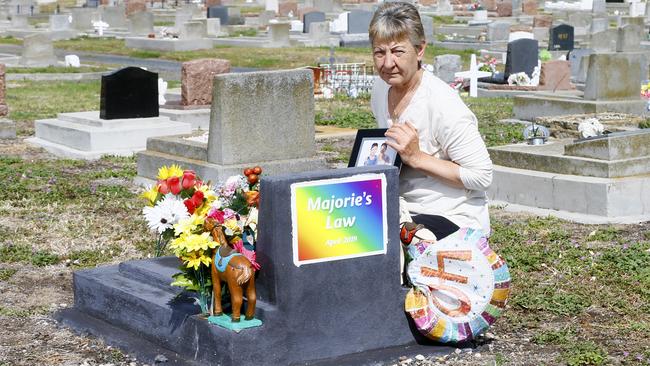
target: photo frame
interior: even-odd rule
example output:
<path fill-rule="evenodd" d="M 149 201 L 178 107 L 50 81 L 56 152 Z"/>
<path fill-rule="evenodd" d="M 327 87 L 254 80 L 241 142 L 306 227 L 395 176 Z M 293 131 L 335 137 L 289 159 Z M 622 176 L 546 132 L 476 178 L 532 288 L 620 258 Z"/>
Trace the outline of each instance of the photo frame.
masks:
<path fill-rule="evenodd" d="M 387 129 L 359 129 L 356 136 L 349 162 L 348 167 L 353 167 L 379 165 L 393 165 L 401 169 L 402 162 L 398 152 L 386 144 L 387 137 L 384 135 Z"/>

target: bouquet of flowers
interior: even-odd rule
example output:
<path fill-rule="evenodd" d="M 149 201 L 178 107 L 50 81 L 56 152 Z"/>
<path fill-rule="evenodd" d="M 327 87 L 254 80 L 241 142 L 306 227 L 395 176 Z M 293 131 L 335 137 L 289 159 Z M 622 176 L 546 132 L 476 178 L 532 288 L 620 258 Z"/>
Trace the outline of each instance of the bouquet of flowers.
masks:
<path fill-rule="evenodd" d="M 162 254 L 167 246 L 181 260 L 180 273 L 174 275 L 172 285 L 181 287 L 188 291 L 196 293 L 203 313 L 209 313 L 209 303 L 212 296 L 212 288 L 210 268 L 214 253 L 219 245 L 204 227 L 205 220 L 209 217 L 214 219 L 221 225 L 228 240 L 240 253 L 246 256 L 258 270 L 259 266 L 255 261 L 255 247 L 257 220 L 257 207 L 259 200 L 259 176 L 262 172 L 260 167 L 245 170 L 246 176 L 232 176 L 216 189 L 200 180 L 193 171 L 183 170 L 179 166 L 160 167 L 157 184 L 146 191 L 143 195 L 151 205 L 144 208 L 143 213 L 150 228 L 158 233 L 159 237 L 156 249 L 157 255 Z"/>
<path fill-rule="evenodd" d="M 648 82 L 648 83 L 641 86 L 641 97 L 645 99 L 650 100 L 650 82 Z"/>
<path fill-rule="evenodd" d="M 456 90 L 459 91 L 463 88 L 464 84 L 464 79 L 461 77 L 456 77 L 453 82 L 449 84 L 450 86 L 451 87 Z"/>
<path fill-rule="evenodd" d="M 484 55 L 479 65 L 479 71 L 483 71 L 495 73 L 496 72 L 496 68 L 497 62 L 496 58 L 492 57 L 488 55 Z"/>
<path fill-rule="evenodd" d="M 475 2 L 471 4 L 469 4 L 467 9 L 470 11 L 483 10 L 484 10 L 480 2 Z"/>

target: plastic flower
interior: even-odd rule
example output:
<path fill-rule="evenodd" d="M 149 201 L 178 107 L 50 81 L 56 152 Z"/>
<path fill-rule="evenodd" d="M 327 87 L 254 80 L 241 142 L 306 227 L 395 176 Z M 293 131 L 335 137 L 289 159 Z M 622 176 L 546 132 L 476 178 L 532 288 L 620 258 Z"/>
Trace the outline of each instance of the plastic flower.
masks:
<path fill-rule="evenodd" d="M 191 267 L 197 270 L 202 263 L 206 266 L 209 266 L 211 262 L 211 257 L 204 255 L 204 250 L 194 252 L 188 253 L 188 255 L 181 258 L 185 263 L 188 268 Z"/>
<path fill-rule="evenodd" d="M 245 256 L 251 263 L 251 264 L 255 270 L 258 270 L 262 267 L 256 261 L 256 252 L 248 249 L 244 248 L 243 242 L 241 239 L 233 243 L 233 248 L 234 247 L 236 251 Z"/>
<path fill-rule="evenodd" d="M 232 236 L 241 234 L 241 228 L 239 225 L 238 221 L 235 219 L 227 219 L 223 224 L 223 225 L 226 229 L 225 231 L 226 235 Z"/>
<path fill-rule="evenodd" d="M 215 220 L 220 224 L 223 224 L 225 219 L 225 216 L 224 211 L 218 209 L 212 208 L 209 212 L 208 216 L 206 216 Z"/>
<path fill-rule="evenodd" d="M 143 192 L 140 196 L 148 201 L 150 205 L 154 205 L 158 196 L 158 186 L 156 185 L 151 185 L 153 186 L 148 187 L 146 191 Z"/>
<path fill-rule="evenodd" d="M 188 235 L 193 233 L 197 229 L 199 225 L 203 225 L 205 219 L 206 218 L 198 215 L 193 215 L 188 218 L 181 220 L 176 224 L 174 226 L 175 235 L 177 236 L 184 235 Z"/>
<path fill-rule="evenodd" d="M 162 234 L 165 230 L 170 229 L 181 220 L 188 219 L 189 214 L 182 202 L 179 199 L 168 198 L 161 201 L 156 205 L 152 207 L 150 206 L 143 208 L 143 213 L 150 229 L 159 233 Z"/>
<path fill-rule="evenodd" d="M 165 166 L 161 167 L 158 172 L 158 179 L 161 180 L 166 180 L 171 177 L 175 177 L 179 178 L 183 176 L 183 171 L 180 167 L 180 166 L 174 164 L 169 167 Z"/>

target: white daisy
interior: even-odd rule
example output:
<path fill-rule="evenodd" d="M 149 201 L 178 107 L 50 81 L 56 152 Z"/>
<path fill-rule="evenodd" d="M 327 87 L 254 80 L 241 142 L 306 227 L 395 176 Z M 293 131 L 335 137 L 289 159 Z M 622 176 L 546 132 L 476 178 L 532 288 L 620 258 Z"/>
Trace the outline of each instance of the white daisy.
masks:
<path fill-rule="evenodd" d="M 165 230 L 173 228 L 173 225 L 177 223 L 181 220 L 189 217 L 189 213 L 182 200 L 176 198 L 168 197 L 163 200 L 153 207 L 147 207 L 143 208 L 143 213 L 150 229 L 159 233 L 162 234 Z"/>

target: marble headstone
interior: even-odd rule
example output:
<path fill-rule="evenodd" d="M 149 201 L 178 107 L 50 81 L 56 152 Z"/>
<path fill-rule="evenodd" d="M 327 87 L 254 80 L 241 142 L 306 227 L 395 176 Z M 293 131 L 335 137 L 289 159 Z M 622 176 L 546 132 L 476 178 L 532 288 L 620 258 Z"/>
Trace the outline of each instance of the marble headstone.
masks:
<path fill-rule="evenodd" d="M 190 105 L 207 105 L 212 103 L 212 94 L 213 80 L 216 75 L 230 72 L 230 61 L 222 59 L 201 59 L 184 62 L 181 66 L 181 104 L 185 106 Z"/>
<path fill-rule="evenodd" d="M 101 83 L 100 110 L 100 119 L 121 119 L 155 117 L 159 116 L 158 91 L 158 74 L 150 72 L 138 67 L 127 67 L 109 74 L 102 76 Z"/>
<path fill-rule="evenodd" d="M 52 42 L 48 34 L 42 33 L 38 33 L 36 34 L 29 35 L 24 38 L 22 55 L 20 60 L 20 64 L 28 66 L 49 66 L 57 65 L 57 61 Z"/>

